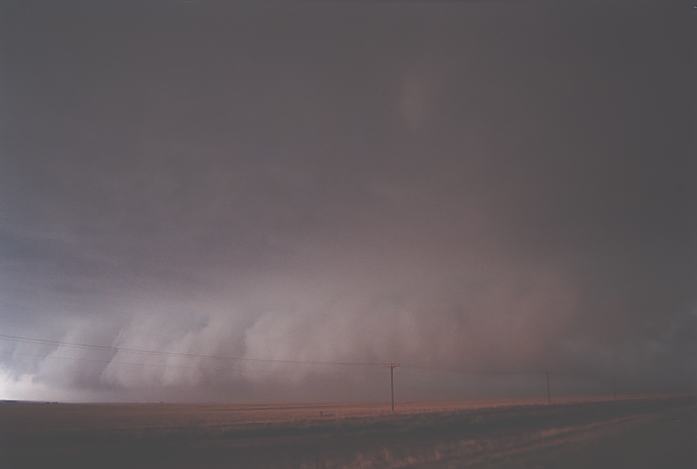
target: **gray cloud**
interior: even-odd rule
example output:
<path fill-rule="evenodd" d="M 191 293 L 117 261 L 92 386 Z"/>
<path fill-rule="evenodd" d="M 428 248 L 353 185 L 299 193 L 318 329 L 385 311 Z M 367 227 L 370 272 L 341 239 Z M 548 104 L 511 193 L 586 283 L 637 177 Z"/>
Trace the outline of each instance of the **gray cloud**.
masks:
<path fill-rule="evenodd" d="M 3 332 L 32 337 L 195 353 L 302 360 L 400 361 L 456 369 L 557 369 L 604 378 L 619 368 L 629 387 L 694 384 L 697 319 L 697 220 L 695 208 L 695 41 L 689 4 L 652 2 L 566 4 L 481 2 L 473 4 L 308 5 L 228 8 L 208 2 L 142 6 L 9 4 L 3 5 L 0 62 L 0 324 Z M 14 396 L 69 399 L 181 399 L 320 398 L 324 396 L 375 398 L 381 391 L 368 368 L 345 373 L 325 368 L 246 363 L 228 367 L 215 361 L 63 349 L 9 342 L 0 344 L 0 392 Z M 412 392 L 421 398 L 460 390 L 449 376 L 425 377 L 402 375 L 431 383 Z"/>

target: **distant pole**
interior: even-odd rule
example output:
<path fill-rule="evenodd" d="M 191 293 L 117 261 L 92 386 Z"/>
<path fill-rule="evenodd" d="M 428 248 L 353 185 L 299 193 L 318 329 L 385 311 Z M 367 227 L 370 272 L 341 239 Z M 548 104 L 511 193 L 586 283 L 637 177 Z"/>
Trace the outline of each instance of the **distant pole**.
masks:
<path fill-rule="evenodd" d="M 394 368 L 399 367 L 399 363 L 391 362 L 386 365 L 390 368 L 390 380 L 391 402 L 391 410 L 393 414 L 395 412 L 394 391 Z"/>
<path fill-rule="evenodd" d="M 617 377 L 613 376 L 612 384 L 613 390 L 613 399 L 616 400 L 617 400 L 617 387 L 616 378 Z"/>
<path fill-rule="evenodd" d="M 547 371 L 545 372 L 546 380 L 546 385 L 547 399 L 547 403 L 550 404 L 551 404 L 551 399 L 550 380 L 550 375 L 549 371 Z"/>
<path fill-rule="evenodd" d="M 395 409 L 394 408 L 394 366 L 390 366 L 390 374 L 391 394 L 391 410 L 394 414 Z"/>

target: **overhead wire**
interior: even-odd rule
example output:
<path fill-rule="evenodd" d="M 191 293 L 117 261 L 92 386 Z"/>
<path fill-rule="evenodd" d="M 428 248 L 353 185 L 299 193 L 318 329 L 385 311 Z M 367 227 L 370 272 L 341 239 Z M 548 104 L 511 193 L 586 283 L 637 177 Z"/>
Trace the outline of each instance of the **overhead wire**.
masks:
<path fill-rule="evenodd" d="M 0 340 L 15 342 L 83 349 L 97 350 L 113 352 L 123 352 L 167 356 L 172 356 L 190 358 L 197 358 L 236 361 L 306 365 L 333 366 L 385 366 L 383 362 L 339 361 L 310 360 L 288 359 L 264 358 L 207 354 L 146 349 L 113 345 L 103 345 L 62 341 L 48 339 L 6 334 L 0 334 Z"/>

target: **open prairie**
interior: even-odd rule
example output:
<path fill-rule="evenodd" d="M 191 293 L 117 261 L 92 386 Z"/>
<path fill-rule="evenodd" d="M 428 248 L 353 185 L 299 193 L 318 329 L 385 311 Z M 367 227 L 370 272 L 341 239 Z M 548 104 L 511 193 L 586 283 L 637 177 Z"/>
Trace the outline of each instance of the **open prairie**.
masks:
<path fill-rule="evenodd" d="M 324 404 L 229 405 L 147 404 L 64 404 L 7 402 L 0 405 L 0 452 L 6 468 L 36 467 L 183 468 L 273 468 L 403 467 L 542 468 L 619 468 L 697 468 L 697 401 L 693 397 L 648 398 L 572 401 L 549 404 L 531 401 L 412 403 L 401 405 L 394 415 L 384 405 Z"/>

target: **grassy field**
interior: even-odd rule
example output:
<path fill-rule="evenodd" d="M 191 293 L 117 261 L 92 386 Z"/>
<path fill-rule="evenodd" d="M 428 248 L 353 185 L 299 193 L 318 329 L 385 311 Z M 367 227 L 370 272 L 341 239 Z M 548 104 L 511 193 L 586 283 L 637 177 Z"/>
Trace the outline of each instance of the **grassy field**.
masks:
<path fill-rule="evenodd" d="M 1 403 L 0 408 L 0 455 L 9 468 L 33 467 L 184 468 L 291 467 L 296 468 L 374 467 L 601 468 L 635 467 L 640 468 L 697 468 L 697 401 L 690 397 L 618 399 L 568 400 L 550 405 L 535 401 L 499 401 L 416 403 L 401 404 L 394 415 L 383 405 L 295 404 L 251 405 Z"/>

